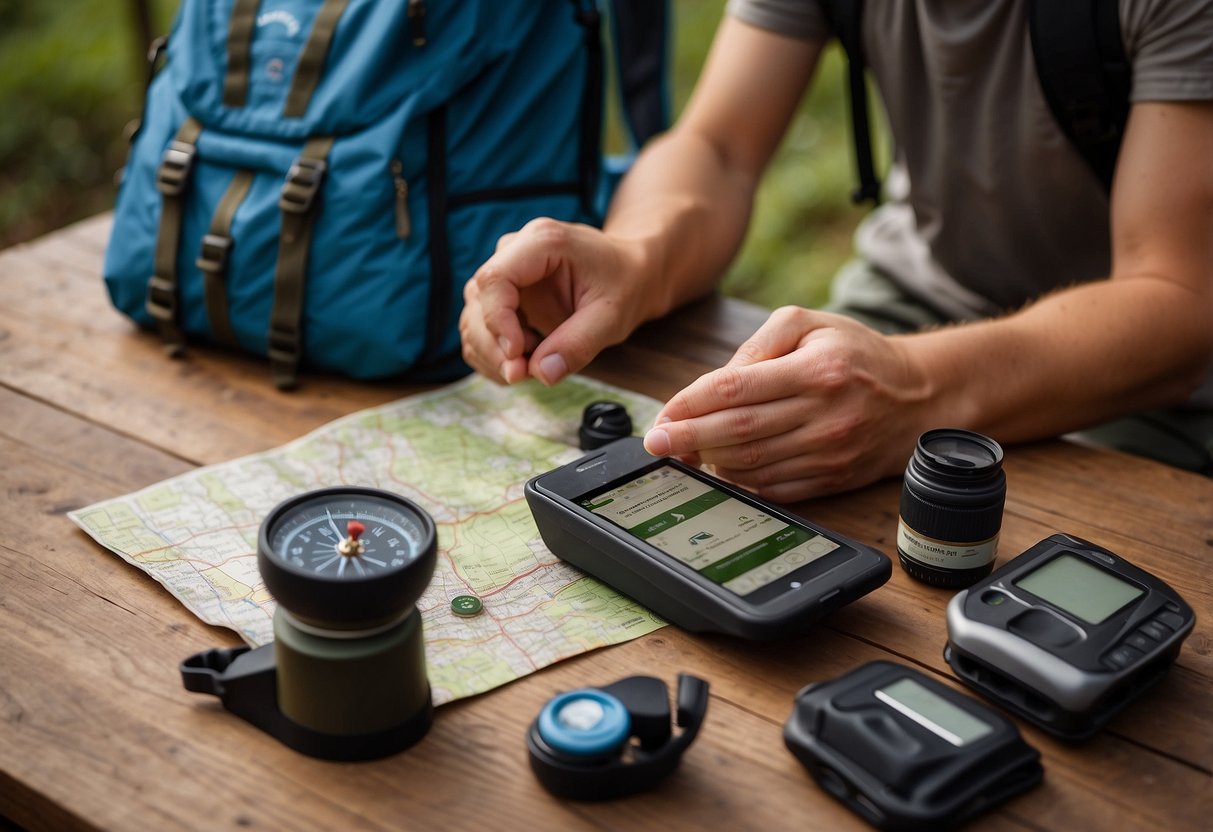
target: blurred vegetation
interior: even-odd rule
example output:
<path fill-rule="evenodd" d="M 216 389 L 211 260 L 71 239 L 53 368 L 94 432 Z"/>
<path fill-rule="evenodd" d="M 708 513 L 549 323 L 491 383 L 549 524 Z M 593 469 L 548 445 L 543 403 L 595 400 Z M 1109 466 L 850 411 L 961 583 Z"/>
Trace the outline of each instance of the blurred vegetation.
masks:
<path fill-rule="evenodd" d="M 139 21 L 144 8 L 153 34 L 167 32 L 176 0 L 77 0 L 46 3 L 0 0 L 0 213 L 0 247 L 29 239 L 113 206 L 113 177 L 125 158 L 125 128 L 139 114 L 146 72 L 146 45 Z M 815 305 L 825 301 L 827 280 L 849 254 L 851 233 L 860 213 L 847 201 L 853 178 L 839 55 L 832 47 L 811 96 L 806 99 L 762 187 L 745 249 L 725 280 L 725 291 L 770 307 L 785 303 Z M 723 10 L 723 0 L 675 0 L 675 111 L 685 103 Z"/>

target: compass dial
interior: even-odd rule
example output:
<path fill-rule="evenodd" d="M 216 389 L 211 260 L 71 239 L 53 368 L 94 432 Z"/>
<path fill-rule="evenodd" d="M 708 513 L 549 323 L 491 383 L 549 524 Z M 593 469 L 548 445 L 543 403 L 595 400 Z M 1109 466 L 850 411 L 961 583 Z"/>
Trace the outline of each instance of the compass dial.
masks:
<path fill-rule="evenodd" d="M 410 610 L 431 578 L 436 556 L 435 524 L 426 512 L 407 499 L 383 490 L 355 487 L 336 487 L 305 493 L 278 505 L 262 523 L 258 546 L 258 564 L 266 586 L 284 608 L 299 617 L 323 624 L 343 627 L 400 615 Z"/>
<path fill-rule="evenodd" d="M 405 509 L 397 502 L 361 495 L 342 496 L 337 499 L 317 497 L 299 504 L 270 531 L 270 548 L 292 566 L 315 575 L 339 579 L 361 579 L 383 574 L 403 567 L 421 555 L 425 544 L 426 530 L 416 512 Z"/>

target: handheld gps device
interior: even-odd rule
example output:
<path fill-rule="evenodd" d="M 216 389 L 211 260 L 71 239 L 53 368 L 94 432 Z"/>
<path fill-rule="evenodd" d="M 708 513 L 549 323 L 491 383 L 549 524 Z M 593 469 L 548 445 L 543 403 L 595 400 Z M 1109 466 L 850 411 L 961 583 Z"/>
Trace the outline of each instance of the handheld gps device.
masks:
<path fill-rule="evenodd" d="M 565 466 L 529 480 L 524 492 L 543 540 L 555 554 L 623 592 L 671 622 L 692 631 L 725 633 L 756 640 L 794 634 L 825 614 L 879 587 L 891 577 L 891 561 L 882 553 L 813 524 L 677 460 L 649 456 L 638 437 L 629 437 L 609 444 Z"/>
<path fill-rule="evenodd" d="M 784 727 L 785 744 L 824 790 L 878 828 L 894 830 L 934 830 L 954 827 L 1039 783 L 1043 775 L 1039 752 L 1024 741 L 1013 723 L 979 702 L 907 666 L 875 660 L 835 679 L 809 685 L 797 693 L 793 710 Z"/>
<path fill-rule="evenodd" d="M 1078 741 L 1091 737 L 1115 715 L 1163 677 L 1195 624 L 1193 611 L 1168 584 L 1105 549 L 1074 537 L 1057 533 L 1031 547 L 979 583 L 957 594 L 948 605 L 946 659 L 961 680 L 1001 705 L 1063 739 Z"/>

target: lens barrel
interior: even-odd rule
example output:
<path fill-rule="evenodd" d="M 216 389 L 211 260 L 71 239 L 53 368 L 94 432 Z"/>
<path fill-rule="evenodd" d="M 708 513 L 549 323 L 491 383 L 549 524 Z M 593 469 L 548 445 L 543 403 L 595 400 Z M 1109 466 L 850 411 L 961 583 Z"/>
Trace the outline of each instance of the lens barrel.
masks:
<path fill-rule="evenodd" d="M 906 469 L 900 505 L 897 545 L 900 565 L 915 579 L 937 586 L 958 588 L 970 585 L 992 572 L 1005 501 L 1006 487 L 1002 448 L 995 440 L 969 430 L 946 428 L 927 431 L 919 439 Z"/>

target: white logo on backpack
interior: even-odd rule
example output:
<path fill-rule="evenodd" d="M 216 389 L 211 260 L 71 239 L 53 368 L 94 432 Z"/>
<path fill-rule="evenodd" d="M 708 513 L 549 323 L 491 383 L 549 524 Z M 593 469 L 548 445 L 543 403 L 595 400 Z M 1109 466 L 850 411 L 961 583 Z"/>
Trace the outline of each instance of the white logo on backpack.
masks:
<path fill-rule="evenodd" d="M 287 10 L 277 9 L 260 14 L 257 19 L 258 28 L 276 24 L 282 25 L 286 30 L 288 37 L 295 37 L 302 28 L 297 18 Z"/>

